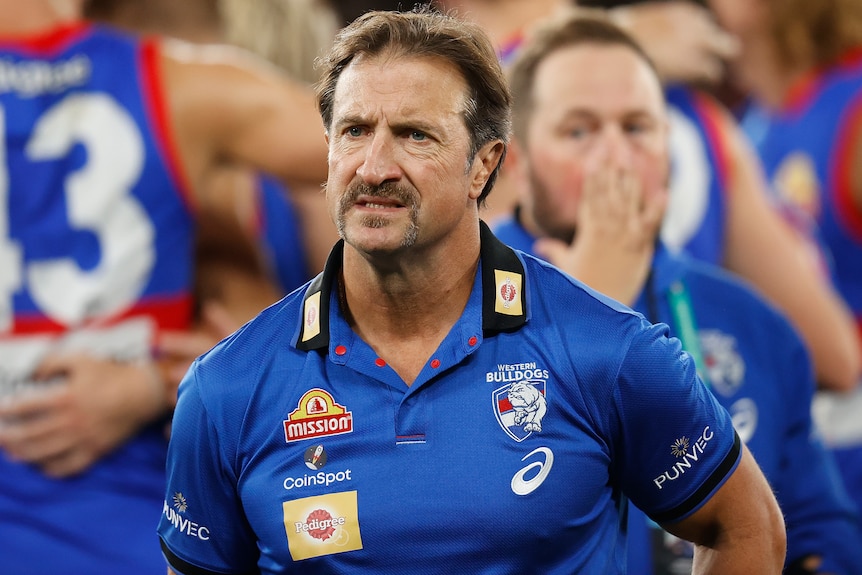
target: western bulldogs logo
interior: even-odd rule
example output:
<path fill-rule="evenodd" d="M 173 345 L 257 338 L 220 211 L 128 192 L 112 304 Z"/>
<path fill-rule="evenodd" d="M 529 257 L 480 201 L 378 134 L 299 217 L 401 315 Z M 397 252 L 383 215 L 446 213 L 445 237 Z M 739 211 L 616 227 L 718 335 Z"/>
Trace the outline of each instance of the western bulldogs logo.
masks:
<path fill-rule="evenodd" d="M 528 437 L 534 432 L 542 432 L 542 421 L 547 411 L 546 394 L 546 382 L 539 380 L 520 380 L 499 388 L 493 392 L 494 409 L 496 418 L 508 435 L 518 442 L 522 441 Z"/>
<path fill-rule="evenodd" d="M 737 393 L 744 382 L 746 368 L 744 362 L 737 349 L 737 343 L 735 338 L 718 330 L 700 330 L 699 339 L 706 367 L 707 376 L 714 390 L 726 397 L 731 397 Z"/>

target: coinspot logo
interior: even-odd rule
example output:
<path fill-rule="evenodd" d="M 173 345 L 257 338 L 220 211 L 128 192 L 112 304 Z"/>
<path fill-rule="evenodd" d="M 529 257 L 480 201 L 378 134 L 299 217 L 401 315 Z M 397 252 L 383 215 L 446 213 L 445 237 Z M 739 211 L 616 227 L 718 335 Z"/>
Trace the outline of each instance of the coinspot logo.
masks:
<path fill-rule="evenodd" d="M 310 469 L 315 471 L 319 470 L 325 466 L 327 462 L 327 454 L 323 446 L 324 445 L 317 445 L 307 449 L 304 454 L 304 461 L 306 466 Z"/>

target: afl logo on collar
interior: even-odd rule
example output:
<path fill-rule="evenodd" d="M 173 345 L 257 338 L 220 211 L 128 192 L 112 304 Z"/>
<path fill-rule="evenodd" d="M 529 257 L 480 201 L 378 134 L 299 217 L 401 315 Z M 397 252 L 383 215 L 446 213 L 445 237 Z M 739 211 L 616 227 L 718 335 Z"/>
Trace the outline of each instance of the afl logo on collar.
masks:
<path fill-rule="evenodd" d="M 522 278 L 521 274 L 496 269 L 494 270 L 497 293 L 495 308 L 495 312 L 509 315 L 519 315 L 523 314 L 521 302 Z"/>
<path fill-rule="evenodd" d="M 320 324 L 320 302 L 321 292 L 318 291 L 307 298 L 304 303 L 304 315 L 302 337 L 303 342 L 307 341 L 318 335 L 321 331 Z"/>

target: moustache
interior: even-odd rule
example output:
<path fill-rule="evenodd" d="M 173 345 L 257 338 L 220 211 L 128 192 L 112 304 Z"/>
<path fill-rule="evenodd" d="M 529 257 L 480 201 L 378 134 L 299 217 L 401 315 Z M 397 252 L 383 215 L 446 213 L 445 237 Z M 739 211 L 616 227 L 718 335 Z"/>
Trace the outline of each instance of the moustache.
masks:
<path fill-rule="evenodd" d="M 373 185 L 362 182 L 360 182 L 348 187 L 345 195 L 342 201 L 342 205 L 349 205 L 355 203 L 360 196 L 371 196 L 383 199 L 393 200 L 407 207 L 414 207 L 417 203 L 416 196 L 413 190 L 405 186 L 392 182 L 387 182 L 377 185 Z"/>

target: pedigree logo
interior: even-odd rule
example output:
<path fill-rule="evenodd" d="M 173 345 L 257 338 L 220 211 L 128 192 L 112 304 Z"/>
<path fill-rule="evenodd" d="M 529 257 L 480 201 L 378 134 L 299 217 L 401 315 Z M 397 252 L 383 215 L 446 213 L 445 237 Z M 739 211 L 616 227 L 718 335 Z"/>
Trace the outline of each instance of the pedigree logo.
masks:
<path fill-rule="evenodd" d="M 359 520 L 357 491 L 331 493 L 282 502 L 284 524 L 289 550 L 294 561 L 363 549 Z"/>
<path fill-rule="evenodd" d="M 314 388 L 305 393 L 299 401 L 296 409 L 288 415 L 288 419 L 283 420 L 286 443 L 353 432 L 352 419 L 352 412 L 347 411 L 345 407 L 335 402 L 332 396 L 327 392 L 318 388 Z"/>

